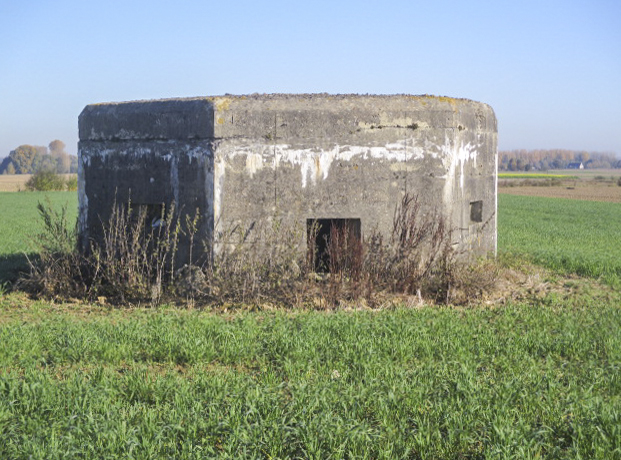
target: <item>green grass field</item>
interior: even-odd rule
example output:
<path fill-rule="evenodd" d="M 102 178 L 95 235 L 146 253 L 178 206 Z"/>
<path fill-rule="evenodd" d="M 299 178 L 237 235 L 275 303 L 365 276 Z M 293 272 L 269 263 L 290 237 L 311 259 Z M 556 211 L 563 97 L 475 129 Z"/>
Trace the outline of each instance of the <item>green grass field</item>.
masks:
<path fill-rule="evenodd" d="M 567 297 L 551 294 L 533 303 L 461 309 L 445 307 L 348 312 L 293 311 L 217 313 L 176 309 L 122 309 L 34 302 L 18 294 L 4 294 L 0 291 L 0 458 L 22 459 L 75 458 L 374 458 L 450 459 L 621 458 L 621 294 L 614 291 L 597 299 L 586 291 Z M 617 204 L 499 195 L 499 251 L 518 254 L 561 272 L 574 272 L 615 281 L 620 277 L 621 206 Z M 2 254 L 33 250 L 24 235 L 37 233 L 37 203 L 45 194 L 15 193 L 0 195 L 2 210 L 8 218 L 1 221 Z M 66 202 L 75 209 L 76 195 L 64 192 L 50 195 L 58 207 Z"/>
<path fill-rule="evenodd" d="M 103 310 L 67 311 L 39 304 L 17 310 L 8 299 L 0 307 L 0 458 L 356 458 L 522 458 L 619 458 L 621 447 L 621 312 L 617 306 L 580 304 L 566 305 L 513 305 L 497 309 L 456 310 L 445 308 L 360 312 L 237 313 L 229 316 L 187 311 Z"/>
<path fill-rule="evenodd" d="M 15 278 L 17 270 L 27 268 L 27 262 L 25 254 L 30 254 L 36 250 L 36 236 L 42 229 L 42 224 L 37 207 L 38 202 L 46 203 L 48 199 L 50 204 L 59 211 L 66 205 L 69 220 L 74 221 L 77 217 L 77 192 L 0 192 L 0 245 L 0 285 L 4 281 Z"/>
<path fill-rule="evenodd" d="M 600 202 L 538 197 L 505 195 L 501 194 L 499 198 L 498 237 L 498 247 L 501 252 L 525 255 L 536 263 L 563 273 L 573 273 L 594 278 L 603 277 L 607 282 L 618 283 L 621 278 L 621 204 Z"/>

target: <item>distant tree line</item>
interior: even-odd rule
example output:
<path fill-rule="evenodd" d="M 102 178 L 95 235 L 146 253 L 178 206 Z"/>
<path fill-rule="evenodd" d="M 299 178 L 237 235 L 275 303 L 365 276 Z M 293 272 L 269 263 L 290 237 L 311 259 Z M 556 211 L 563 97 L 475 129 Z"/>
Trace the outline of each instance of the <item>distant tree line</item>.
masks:
<path fill-rule="evenodd" d="M 499 170 L 504 171 L 522 171 L 560 169 L 567 169 L 570 163 L 582 163 L 585 169 L 602 169 L 621 168 L 621 160 L 616 157 L 614 153 L 607 153 L 554 149 L 552 150 L 521 150 L 499 151 Z"/>
<path fill-rule="evenodd" d="M 65 149 L 66 145 L 61 140 L 55 140 L 50 143 L 48 147 L 28 145 L 22 145 L 11 151 L 8 157 L 4 158 L 0 164 L 0 174 L 34 174 L 41 171 L 46 171 L 60 174 L 73 173 L 77 173 L 77 157 L 66 153 Z"/>

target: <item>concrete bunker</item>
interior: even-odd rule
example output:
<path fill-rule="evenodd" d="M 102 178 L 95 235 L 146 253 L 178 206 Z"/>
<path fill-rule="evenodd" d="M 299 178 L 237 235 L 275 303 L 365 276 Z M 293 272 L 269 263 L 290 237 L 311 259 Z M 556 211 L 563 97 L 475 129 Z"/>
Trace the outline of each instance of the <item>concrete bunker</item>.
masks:
<path fill-rule="evenodd" d="M 390 232 L 395 207 L 405 193 L 418 195 L 427 212 L 439 211 L 453 228 L 454 244 L 465 246 L 472 254 L 483 255 L 496 250 L 497 127 L 494 112 L 488 105 L 468 100 L 443 97 L 398 95 L 391 96 L 275 94 L 271 95 L 223 96 L 88 105 L 79 117 L 79 226 L 81 246 L 87 249 L 90 239 L 101 239 L 101 222 L 106 222 L 113 204 L 130 202 L 146 208 L 156 223 L 156 214 L 174 204 L 181 218 L 200 213 L 198 237 L 211 243 L 204 251 L 220 251 L 224 233 L 230 228 L 246 228 L 248 244 L 257 244 L 252 230 L 277 215 L 285 221 L 308 227 L 309 222 L 319 222 L 324 236 L 332 226 L 351 226 L 360 238 L 374 230 Z M 188 241 L 181 239 L 179 249 L 180 264 L 186 261 Z M 299 240 L 300 251 L 308 250 L 308 233 Z M 325 254 L 313 262 L 317 268 L 326 263 Z"/>

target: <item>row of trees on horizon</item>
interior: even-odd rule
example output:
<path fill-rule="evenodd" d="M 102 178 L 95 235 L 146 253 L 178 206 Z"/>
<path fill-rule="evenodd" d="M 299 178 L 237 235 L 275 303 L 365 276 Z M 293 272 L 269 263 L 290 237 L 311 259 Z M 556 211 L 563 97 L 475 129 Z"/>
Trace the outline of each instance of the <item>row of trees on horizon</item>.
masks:
<path fill-rule="evenodd" d="M 615 154 L 609 153 L 578 151 L 559 149 L 552 149 L 550 150 L 521 150 L 499 151 L 499 170 L 504 171 L 545 171 L 555 169 L 567 169 L 571 163 L 582 163 L 585 169 L 604 169 L 621 168 L 621 160 L 617 158 Z"/>
<path fill-rule="evenodd" d="M 66 144 L 59 140 L 55 140 L 50 143 L 48 147 L 42 146 L 22 145 L 11 151 L 9 155 L 0 162 L 0 174 L 34 174 L 41 171 L 50 171 L 60 174 L 77 173 L 77 156 L 69 155 L 65 150 Z"/>

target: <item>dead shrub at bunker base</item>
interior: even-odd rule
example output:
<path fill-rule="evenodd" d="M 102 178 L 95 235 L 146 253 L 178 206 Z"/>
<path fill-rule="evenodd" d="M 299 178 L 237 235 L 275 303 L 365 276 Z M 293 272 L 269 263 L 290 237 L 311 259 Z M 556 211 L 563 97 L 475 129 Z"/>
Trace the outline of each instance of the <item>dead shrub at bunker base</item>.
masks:
<path fill-rule="evenodd" d="M 386 240 L 378 231 L 365 238 L 353 227 L 334 225 L 320 237 L 319 224 L 288 226 L 275 216 L 269 225 L 255 230 L 265 244 L 247 246 L 245 233 L 233 228 L 223 240 L 227 247 L 200 265 L 186 264 L 180 267 L 175 266 L 179 235 L 192 235 L 198 227 L 197 218 L 182 223 L 172 206 L 167 214 L 162 213 L 157 226 L 151 225 L 145 210 L 115 206 L 108 222 L 102 224 L 102 232 L 106 237 L 102 246 L 93 241 L 88 253 L 75 250 L 76 236 L 62 220 L 64 213 L 56 213 L 40 204 L 46 231 L 39 239 L 44 242 L 39 260 L 31 264 L 31 274 L 20 282 L 20 287 L 42 297 L 55 298 L 79 298 L 121 305 L 176 303 L 204 306 L 231 303 L 333 308 L 344 302 L 361 301 L 371 307 L 379 305 L 392 295 L 413 295 L 435 302 L 469 302 L 479 298 L 492 287 L 489 274 L 474 269 L 452 243 L 451 230 L 438 214 L 422 214 L 419 199 L 406 194 L 394 211 L 392 232 Z M 322 245 L 309 245 L 312 250 L 301 255 L 295 243 L 303 232 L 311 242 L 323 241 Z M 194 251 L 194 244 L 207 244 L 191 237 L 190 252 Z"/>

